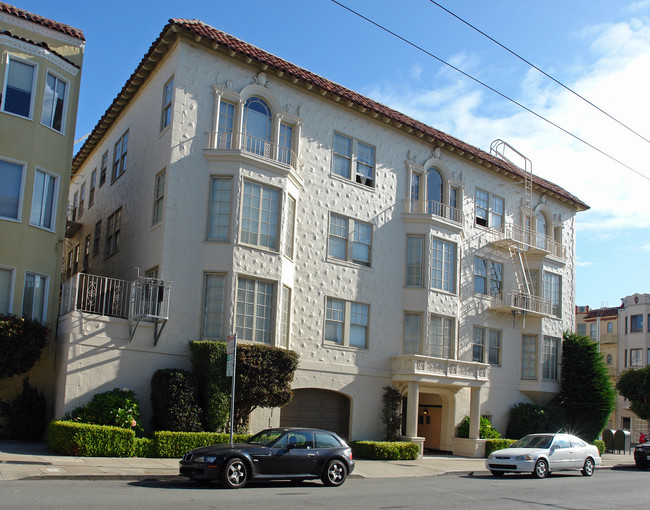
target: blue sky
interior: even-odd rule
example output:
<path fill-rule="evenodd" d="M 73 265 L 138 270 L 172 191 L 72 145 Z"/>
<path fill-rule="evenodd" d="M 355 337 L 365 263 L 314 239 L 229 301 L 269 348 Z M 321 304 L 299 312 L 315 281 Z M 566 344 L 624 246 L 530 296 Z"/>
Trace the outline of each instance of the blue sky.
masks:
<path fill-rule="evenodd" d="M 625 130 L 427 0 L 340 0 L 346 5 L 492 86 L 644 174 L 647 178 L 635 174 L 422 53 L 359 18 L 329 0 L 148 1 L 14 0 L 14 5 L 83 30 L 87 38 L 76 137 L 89 133 L 170 18 L 196 18 L 268 51 L 403 112 L 487 151 L 493 139 L 503 138 L 532 160 L 533 172 L 567 189 L 592 207 L 577 216 L 576 304 L 593 306 L 619 306 L 622 296 L 650 292 L 650 171 L 647 154 L 650 144 Z M 650 0 L 547 0 L 543 2 L 504 0 L 438 0 L 445 7 L 515 51 L 650 140 L 650 103 L 647 90 L 650 79 Z"/>

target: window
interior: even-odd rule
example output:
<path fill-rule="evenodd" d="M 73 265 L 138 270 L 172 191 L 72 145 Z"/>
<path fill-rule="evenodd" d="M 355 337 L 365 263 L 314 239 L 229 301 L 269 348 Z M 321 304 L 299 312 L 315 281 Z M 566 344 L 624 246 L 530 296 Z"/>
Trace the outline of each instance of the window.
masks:
<path fill-rule="evenodd" d="M 272 120 L 270 108 L 264 100 L 258 97 L 251 97 L 245 102 L 244 107 L 245 145 L 245 149 L 250 152 L 266 157 L 270 157 L 270 147 Z"/>
<path fill-rule="evenodd" d="M 63 132 L 65 115 L 65 106 L 67 95 L 67 83 L 52 74 L 48 72 L 45 85 L 41 123 L 59 132 Z"/>
<path fill-rule="evenodd" d="M 551 313 L 557 317 L 561 317 L 562 312 L 561 305 L 561 276 L 553 273 L 545 272 L 544 275 L 544 297 L 549 300 L 551 307 Z"/>
<path fill-rule="evenodd" d="M 543 337 L 542 356 L 543 373 L 542 377 L 547 380 L 551 380 L 558 381 L 559 353 L 560 338 L 545 336 Z"/>
<path fill-rule="evenodd" d="M 630 318 L 630 332 L 632 333 L 639 332 L 643 332 L 643 316 L 639 314 L 640 315 L 632 315 Z"/>
<path fill-rule="evenodd" d="M 224 313 L 225 291 L 225 275 L 221 274 L 206 273 L 204 281 L 203 312 L 202 334 L 203 338 L 220 339 L 224 337 Z"/>
<path fill-rule="evenodd" d="M 90 252 L 91 242 L 91 235 L 89 234 L 85 237 L 83 255 L 82 270 L 83 272 L 87 272 L 89 265 Z"/>
<path fill-rule="evenodd" d="M 9 314 L 12 310 L 12 296 L 13 270 L 6 268 L 0 268 L 0 314 Z"/>
<path fill-rule="evenodd" d="M 485 356 L 487 351 L 487 362 L 492 365 L 501 365 L 501 331 L 475 326 L 473 333 L 473 361 L 482 363 L 486 362 Z M 486 341 L 488 342 L 486 347 Z"/>
<path fill-rule="evenodd" d="M 331 298 L 327 298 L 325 329 L 325 340 L 331 342 L 347 346 L 363 348 L 367 348 L 368 339 L 369 317 L 369 305 Z"/>
<path fill-rule="evenodd" d="M 488 359 L 488 363 L 492 365 L 501 365 L 501 331 L 489 329 L 489 342 Z"/>
<path fill-rule="evenodd" d="M 442 290 L 453 293 L 455 292 L 456 274 L 456 245 L 452 243 L 433 238 L 432 243 L 432 254 L 431 277 L 431 288 Z"/>
<path fill-rule="evenodd" d="M 78 244 L 74 247 L 73 256 L 73 263 L 72 274 L 76 274 L 78 271 L 79 265 L 80 249 L 80 245 Z"/>
<path fill-rule="evenodd" d="M 270 282 L 240 277 L 238 281 L 236 311 L 236 332 L 238 339 L 252 341 L 272 345 L 272 315 L 274 299 L 274 284 Z"/>
<path fill-rule="evenodd" d="M 407 235 L 407 257 L 406 280 L 406 286 L 423 287 L 424 271 L 424 236 Z"/>
<path fill-rule="evenodd" d="M 79 197 L 79 193 L 77 190 L 74 194 L 73 199 L 73 208 L 72 221 L 76 221 L 79 216 L 78 209 Z"/>
<path fill-rule="evenodd" d="M 534 380 L 537 378 L 536 370 L 537 348 L 537 337 L 532 335 L 523 335 L 522 338 L 521 367 L 521 379 Z"/>
<path fill-rule="evenodd" d="M 607 325 L 607 333 L 613 333 L 613 322 L 608 322 Z M 650 320 L 650 315 L 649 318 Z M 649 323 L 650 325 L 650 322 Z"/>
<path fill-rule="evenodd" d="M 428 355 L 433 357 L 446 358 L 451 357 L 454 332 L 454 319 L 449 317 L 445 317 L 431 314 L 429 328 L 429 336 Z"/>
<path fill-rule="evenodd" d="M 163 169 L 155 178 L 154 202 L 153 209 L 153 213 L 152 224 L 154 225 L 158 223 L 162 220 L 163 214 L 164 197 L 165 183 L 165 177 L 166 173 Z"/>
<path fill-rule="evenodd" d="M 108 217 L 106 227 L 105 256 L 108 257 L 119 251 L 119 242 L 121 226 L 121 208 Z"/>
<path fill-rule="evenodd" d="M 69 279 L 72 275 L 72 268 L 73 254 L 73 250 L 70 250 L 67 255 L 66 274 L 66 278 L 68 278 Z"/>
<path fill-rule="evenodd" d="M 535 245 L 540 248 L 547 250 L 548 231 L 547 224 L 546 216 L 540 211 L 535 215 L 536 231 L 536 241 Z"/>
<path fill-rule="evenodd" d="M 50 230 L 55 230 L 56 212 L 56 207 L 58 192 L 58 179 L 54 176 L 37 169 L 34 178 L 34 187 L 32 199 L 32 204 L 30 216 L 30 224 Z"/>
<path fill-rule="evenodd" d="M 496 229 L 501 229 L 503 225 L 504 215 L 504 199 L 491 194 L 477 188 L 476 193 L 476 224 L 482 226 L 488 227 Z"/>
<path fill-rule="evenodd" d="M 428 214 L 433 214 L 439 216 L 444 216 L 443 193 L 443 179 L 440 171 L 436 168 L 431 168 L 426 171 L 427 187 L 427 205 L 426 210 Z"/>
<path fill-rule="evenodd" d="M 129 130 L 128 129 L 116 143 L 114 147 L 112 178 L 112 182 L 119 178 L 127 169 L 127 151 Z"/>
<path fill-rule="evenodd" d="M 421 322 L 422 314 L 418 313 L 406 312 L 404 316 L 404 354 L 420 354 L 421 329 Z"/>
<path fill-rule="evenodd" d="M 609 366 L 610 365 L 613 363 L 613 358 L 612 354 L 607 354 L 606 358 L 606 362 Z"/>
<path fill-rule="evenodd" d="M 22 202 L 24 179 L 24 165 L 0 159 L 0 182 L 3 184 L 0 187 L 0 218 L 8 219 L 19 220 L 22 206 Z"/>
<path fill-rule="evenodd" d="M 590 324 L 590 338 L 596 340 L 597 338 L 597 324 L 593 323 L 595 324 Z"/>
<path fill-rule="evenodd" d="M 638 348 L 630 349 L 629 354 L 629 366 L 635 368 L 643 366 L 642 359 L 642 349 Z"/>
<path fill-rule="evenodd" d="M 290 322 L 291 298 L 291 289 L 286 286 L 282 286 L 282 299 L 281 322 L 281 346 L 285 348 L 289 348 Z"/>
<path fill-rule="evenodd" d="M 222 149 L 228 149 L 232 147 L 232 137 L 234 125 L 234 114 L 235 108 L 234 104 L 221 100 L 219 109 L 218 132 L 217 148 Z"/>
<path fill-rule="evenodd" d="M 27 272 L 25 276 L 23 299 L 22 316 L 44 322 L 46 318 L 47 294 L 48 278 L 45 276 Z"/>
<path fill-rule="evenodd" d="M 647 356 L 646 365 L 650 366 L 650 348 L 648 348 L 647 352 Z"/>
<path fill-rule="evenodd" d="M 367 144 L 338 133 L 334 133 L 333 150 L 333 172 L 338 175 L 369 187 L 374 187 L 375 159 L 375 148 Z M 354 175 L 351 174 L 354 167 Z"/>
<path fill-rule="evenodd" d="M 108 151 L 106 151 L 102 156 L 101 160 L 100 175 L 99 186 L 101 187 L 104 183 L 106 179 L 107 168 L 108 164 Z"/>
<path fill-rule="evenodd" d="M 479 327 L 474 327 L 473 334 L 472 359 L 474 362 L 478 362 L 483 363 L 485 355 L 486 329 Z"/>
<path fill-rule="evenodd" d="M 95 192 L 96 184 L 96 179 L 97 169 L 94 169 L 91 174 L 90 186 L 88 204 L 88 208 L 89 208 L 93 205 L 94 201 Z"/>
<path fill-rule="evenodd" d="M 296 202 L 294 198 L 288 195 L 287 205 L 287 209 L 285 233 L 285 246 L 284 250 L 285 254 L 288 258 L 293 259 L 294 253 L 294 236 L 295 222 Z"/>
<path fill-rule="evenodd" d="M 3 111 L 28 118 L 32 118 L 32 104 L 34 84 L 34 78 L 36 67 L 9 55 L 5 86 L 2 103 Z"/>
<path fill-rule="evenodd" d="M 95 228 L 95 230 L 93 242 L 93 256 L 97 255 L 99 252 L 100 247 L 101 231 L 101 220 L 100 220 L 96 223 Z"/>
<path fill-rule="evenodd" d="M 280 192 L 281 191 L 248 181 L 244 181 L 241 227 L 241 242 L 252 245 L 277 250 L 280 203 Z"/>
<path fill-rule="evenodd" d="M 293 166 L 294 162 L 292 157 L 293 153 L 292 149 L 293 137 L 293 127 L 284 123 L 280 123 L 279 146 L 279 151 L 278 158 L 280 162 L 291 165 Z"/>
<path fill-rule="evenodd" d="M 586 336 L 586 324 L 582 323 L 581 324 L 577 324 L 577 334 L 580 336 Z"/>
<path fill-rule="evenodd" d="M 229 224 L 231 205 L 231 178 L 212 177 L 211 182 L 211 189 L 209 209 L 208 227 L 207 240 L 225 241 L 229 241 Z"/>
<path fill-rule="evenodd" d="M 172 107 L 173 89 L 173 76 L 164 84 L 162 103 L 161 126 L 161 130 L 168 126 L 171 120 Z"/>
<path fill-rule="evenodd" d="M 79 206 L 77 218 L 80 219 L 84 212 L 85 196 L 86 183 L 84 181 L 81 186 L 80 190 L 79 201 Z"/>
<path fill-rule="evenodd" d="M 347 260 L 365 266 L 370 266 L 372 237 L 372 224 L 345 217 L 335 213 L 330 213 L 329 239 L 328 254 L 330 257 L 342 260 Z M 352 232 L 352 242 L 348 244 L 349 233 Z"/>
<path fill-rule="evenodd" d="M 474 278 L 474 292 L 482 294 L 497 295 L 501 294 L 503 287 L 503 264 L 478 257 L 475 257 Z"/>

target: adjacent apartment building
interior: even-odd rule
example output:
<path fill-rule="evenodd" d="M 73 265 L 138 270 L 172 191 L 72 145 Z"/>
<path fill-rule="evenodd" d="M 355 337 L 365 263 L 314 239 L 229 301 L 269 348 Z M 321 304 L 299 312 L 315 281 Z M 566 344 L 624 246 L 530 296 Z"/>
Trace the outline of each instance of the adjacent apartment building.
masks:
<path fill-rule="evenodd" d="M 12 314 L 36 319 L 50 326 L 50 341 L 41 358 L 29 374 L 30 384 L 46 392 L 49 401 L 53 401 L 54 342 L 58 313 L 60 281 L 72 156 L 80 81 L 85 39 L 80 30 L 0 2 L 0 314 Z M 0 385 L 0 400 L 12 400 L 22 388 L 23 376 L 16 376 Z"/>
<path fill-rule="evenodd" d="M 529 161 L 499 139 L 485 152 L 197 20 L 173 19 L 166 25 L 73 160 L 70 205 L 84 211 L 76 232 L 70 233 L 60 321 L 56 411 L 60 415 L 89 400 L 97 392 L 125 386 L 136 390 L 149 417 L 150 378 L 157 368 L 190 367 L 188 341 L 195 339 L 221 340 L 235 332 L 238 342 L 255 342 L 291 349 L 301 354 L 291 403 L 281 409 L 257 410 L 250 419 L 252 431 L 268 425 L 312 425 L 332 429 L 351 439 L 382 439 L 386 434 L 381 420 L 384 386 L 396 385 L 404 395 L 404 435 L 432 449 L 479 456 L 478 422 L 485 415 L 504 433 L 511 405 L 523 401 L 546 402 L 559 391 L 561 332 L 574 328 L 575 284 L 575 217 L 589 207 L 566 190 L 533 174 Z M 469 414 L 470 439 L 456 438 L 456 426 Z"/>

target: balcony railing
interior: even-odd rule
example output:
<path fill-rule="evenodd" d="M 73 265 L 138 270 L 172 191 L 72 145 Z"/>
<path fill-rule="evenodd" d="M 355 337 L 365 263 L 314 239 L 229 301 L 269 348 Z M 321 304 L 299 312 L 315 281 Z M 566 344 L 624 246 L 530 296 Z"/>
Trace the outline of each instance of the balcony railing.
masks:
<path fill-rule="evenodd" d="M 406 379 L 415 378 L 422 380 L 427 377 L 435 378 L 438 382 L 442 377 L 447 384 L 461 383 L 464 381 L 487 381 L 487 370 L 489 365 L 481 363 L 464 361 L 454 359 L 438 358 L 420 355 L 406 355 L 402 356 L 395 356 L 392 360 L 392 373 L 394 379 L 402 377 Z"/>
<path fill-rule="evenodd" d="M 410 200 L 403 200 L 403 212 L 409 214 L 429 215 L 435 217 L 439 217 L 457 224 L 462 224 L 463 218 L 462 210 L 448 206 L 446 204 L 435 201 L 430 201 Z"/>
<path fill-rule="evenodd" d="M 266 159 L 287 165 L 300 174 L 302 173 L 302 163 L 295 152 L 291 149 L 244 133 L 222 132 L 208 132 L 209 142 L 209 150 L 240 150 L 245 153 L 256 155 Z"/>
<path fill-rule="evenodd" d="M 494 309 L 508 311 L 524 311 L 532 315 L 549 317 L 553 315 L 553 308 L 549 300 L 541 298 L 540 297 L 518 292 L 510 292 L 508 293 L 501 293 L 491 296 L 491 308 Z"/>
<path fill-rule="evenodd" d="M 549 236 L 535 232 L 534 230 L 514 224 L 507 224 L 498 229 L 491 229 L 490 234 L 492 238 L 491 242 L 495 244 L 510 244 L 515 243 L 521 245 L 528 251 L 540 251 L 561 259 L 566 259 L 566 248 Z"/>
<path fill-rule="evenodd" d="M 78 208 L 72 206 L 68 206 L 66 216 L 66 226 L 65 237 L 70 238 L 75 232 L 81 228 L 82 224 L 80 220 L 80 216 Z"/>

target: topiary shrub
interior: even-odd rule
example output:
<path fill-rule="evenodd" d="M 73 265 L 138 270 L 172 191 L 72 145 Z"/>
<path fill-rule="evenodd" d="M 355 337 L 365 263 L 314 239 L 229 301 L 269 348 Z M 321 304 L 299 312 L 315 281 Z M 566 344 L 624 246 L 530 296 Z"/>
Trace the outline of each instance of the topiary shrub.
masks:
<path fill-rule="evenodd" d="M 500 433 L 493 427 L 488 419 L 484 417 L 480 417 L 479 438 L 484 439 L 497 439 L 501 438 Z M 467 415 L 461 422 L 457 428 L 457 437 L 462 438 L 469 438 L 469 433 L 470 419 Z"/>
<path fill-rule="evenodd" d="M 396 441 L 400 435 L 401 423 L 401 411 L 400 413 L 402 398 L 401 391 L 393 386 L 384 386 L 382 421 L 386 426 L 386 439 L 389 441 Z"/>
<path fill-rule="evenodd" d="M 28 372 L 38 360 L 47 341 L 48 328 L 36 320 L 9 315 L 0 314 L 0 348 L 2 352 L 0 359 L 0 379 L 3 379 Z"/>
<path fill-rule="evenodd" d="M 7 422 L 7 428 L 10 438 L 21 440 L 38 440 L 43 439 L 47 425 L 47 405 L 43 392 L 31 387 L 27 377 L 23 381 L 23 389 L 20 395 L 14 400 L 10 402 L 2 402 L 0 409 Z"/>
<path fill-rule="evenodd" d="M 101 393 L 95 394 L 89 403 L 83 406 L 74 409 L 70 415 L 66 415 L 66 419 L 89 424 L 112 426 L 140 431 L 143 430 L 140 422 L 139 403 L 135 396 L 135 392 L 126 388 L 122 389 L 118 388 L 114 388 L 113 390 Z"/>
<path fill-rule="evenodd" d="M 414 460 L 418 458 L 420 452 L 418 444 L 410 442 L 396 442 L 366 441 L 353 441 L 348 443 L 352 449 L 354 457 L 372 460 Z"/>
<path fill-rule="evenodd" d="M 202 430 L 201 419 L 201 411 L 197 403 L 197 386 L 194 376 L 188 371 L 180 369 L 165 369 L 154 372 L 151 383 L 151 396 L 153 413 L 152 420 L 152 426 L 154 430 L 196 432 Z"/>

